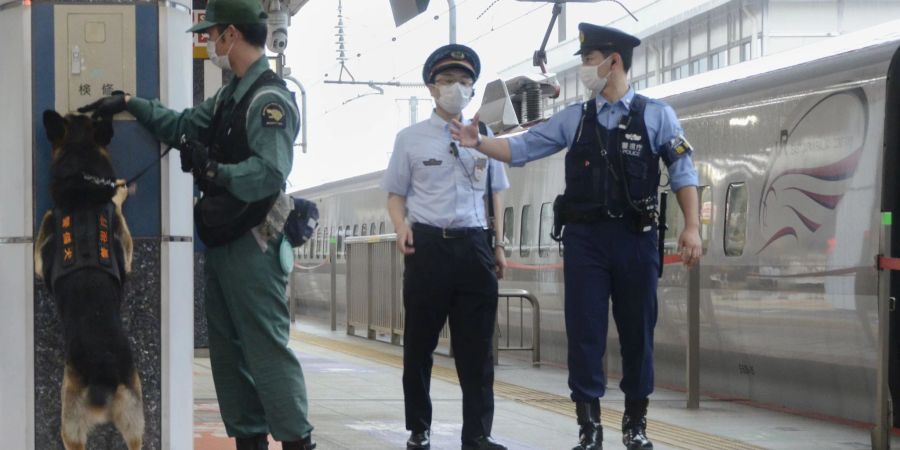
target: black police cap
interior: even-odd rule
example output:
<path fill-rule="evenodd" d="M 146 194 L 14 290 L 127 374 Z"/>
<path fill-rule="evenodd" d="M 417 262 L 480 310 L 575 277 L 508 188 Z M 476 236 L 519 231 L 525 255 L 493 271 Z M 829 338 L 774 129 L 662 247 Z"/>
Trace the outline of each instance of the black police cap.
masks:
<path fill-rule="evenodd" d="M 432 83 L 436 75 L 445 70 L 452 68 L 456 68 L 461 69 L 469 73 L 473 80 L 477 80 L 480 73 L 480 59 L 474 50 L 464 45 L 458 44 L 450 44 L 441 47 L 434 51 L 427 59 L 424 65 L 422 74 L 423 80 L 426 84 Z"/>
<path fill-rule="evenodd" d="M 595 25 L 587 23 L 580 23 L 578 27 L 579 29 L 580 49 L 574 55 L 579 55 L 594 50 L 612 50 L 622 52 L 630 52 L 634 48 L 640 45 L 641 41 L 636 37 L 614 28 Z"/>

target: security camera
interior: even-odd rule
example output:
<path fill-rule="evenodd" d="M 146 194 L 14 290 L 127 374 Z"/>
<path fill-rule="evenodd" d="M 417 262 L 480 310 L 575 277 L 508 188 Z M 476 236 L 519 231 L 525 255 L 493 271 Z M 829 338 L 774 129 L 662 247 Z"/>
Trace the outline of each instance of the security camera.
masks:
<path fill-rule="evenodd" d="M 288 42 L 288 13 L 285 9 L 280 9 L 275 11 L 270 12 L 268 18 L 267 22 L 269 33 L 267 41 L 267 47 L 271 52 L 280 54 L 285 52 Z"/>

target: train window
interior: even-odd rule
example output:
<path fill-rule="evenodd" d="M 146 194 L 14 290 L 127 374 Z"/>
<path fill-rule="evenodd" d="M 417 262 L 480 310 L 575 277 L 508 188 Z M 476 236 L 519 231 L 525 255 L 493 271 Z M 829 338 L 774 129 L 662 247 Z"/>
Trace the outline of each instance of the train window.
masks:
<path fill-rule="evenodd" d="M 699 193 L 700 217 L 700 235 L 702 243 L 703 254 L 707 253 L 710 240 L 712 236 L 712 224 L 713 216 L 712 212 L 713 208 L 712 194 L 712 190 L 710 186 L 699 186 Z"/>
<path fill-rule="evenodd" d="M 531 230 L 532 228 L 531 220 L 532 222 L 531 205 L 525 205 L 522 207 L 520 227 L 520 246 L 519 253 L 520 257 L 529 257 L 531 248 L 533 245 L 534 241 Z"/>
<path fill-rule="evenodd" d="M 375 223 L 371 223 L 369 229 L 370 235 L 376 235 L 376 227 Z"/>
<path fill-rule="evenodd" d="M 512 257 L 512 248 L 514 236 L 514 207 L 506 207 L 504 211 L 503 222 L 503 238 L 504 244 L 508 247 L 505 247 L 505 257 Z"/>
<path fill-rule="evenodd" d="M 344 248 L 344 230 L 343 226 L 339 226 L 337 230 L 337 258 L 339 259 L 343 258 Z"/>
<path fill-rule="evenodd" d="M 385 235 L 385 223 L 386 222 L 382 221 L 379 226 L 379 234 L 383 235 L 384 233 Z"/>
<path fill-rule="evenodd" d="M 730 184 L 727 191 L 725 209 L 724 244 L 724 251 L 727 256 L 738 256 L 742 255 L 746 240 L 747 221 L 748 211 L 748 195 L 745 182 Z"/>
<path fill-rule="evenodd" d="M 354 225 L 353 227 L 352 234 L 353 237 L 359 236 L 359 227 L 358 225 Z"/>
<path fill-rule="evenodd" d="M 547 202 L 542 204 L 540 212 L 540 217 L 538 241 L 538 249 L 540 257 L 548 257 L 551 246 L 552 240 L 550 237 L 553 225 L 553 216 L 552 203 Z"/>
<path fill-rule="evenodd" d="M 361 236 L 367 236 L 367 224 L 362 224 L 361 231 Z"/>

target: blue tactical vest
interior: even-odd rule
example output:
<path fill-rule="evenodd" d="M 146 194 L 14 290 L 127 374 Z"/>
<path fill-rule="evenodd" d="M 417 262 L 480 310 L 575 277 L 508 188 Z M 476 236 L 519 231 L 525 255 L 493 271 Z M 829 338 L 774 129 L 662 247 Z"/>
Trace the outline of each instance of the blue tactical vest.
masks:
<path fill-rule="evenodd" d="M 570 214 L 588 213 L 610 218 L 636 217 L 641 212 L 656 211 L 658 186 L 660 181 L 659 156 L 653 153 L 644 118 L 644 113 L 648 98 L 635 94 L 629 113 L 624 116 L 616 129 L 610 130 L 597 123 L 597 100 L 593 99 L 583 104 L 583 114 L 574 142 L 565 156 L 565 211 Z"/>
<path fill-rule="evenodd" d="M 54 292 L 57 283 L 60 279 L 77 271 L 89 268 L 106 272 L 110 275 L 121 285 L 120 263 L 115 246 L 119 244 L 115 236 L 114 216 L 114 204 L 108 203 L 100 208 L 87 208 L 69 212 L 58 209 L 53 209 L 53 217 L 55 221 L 54 234 L 54 243 L 55 249 L 53 263 L 49 268 L 50 273 L 44 275 L 49 282 L 48 287 Z"/>

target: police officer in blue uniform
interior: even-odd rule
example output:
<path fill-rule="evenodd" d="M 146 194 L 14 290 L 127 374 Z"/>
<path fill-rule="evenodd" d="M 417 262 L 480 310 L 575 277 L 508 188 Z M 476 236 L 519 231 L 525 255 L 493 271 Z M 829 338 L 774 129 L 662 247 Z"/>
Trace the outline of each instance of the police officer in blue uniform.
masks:
<path fill-rule="evenodd" d="M 503 209 L 499 192 L 509 187 L 503 165 L 451 140 L 449 123 L 454 120 L 469 123 L 460 114 L 474 94 L 473 86 L 481 70 L 478 55 L 467 46 L 451 44 L 440 48 L 431 54 L 424 65 L 423 78 L 437 104 L 432 116 L 399 132 L 381 187 L 388 192 L 388 210 L 396 232 L 398 249 L 405 257 L 403 296 L 405 312 L 403 389 L 405 400 L 406 427 L 411 433 L 406 449 L 429 449 L 432 408 L 429 392 L 433 353 L 441 330 L 449 317 L 452 347 L 463 396 L 462 449 L 501 450 L 507 448 L 490 438 L 494 408 L 492 342 L 497 310 L 498 281 L 505 263 L 502 244 L 492 250 L 487 232 L 492 232 L 499 242 L 503 230 L 498 227 L 488 228 L 485 201 L 492 201 L 495 212 Z"/>
<path fill-rule="evenodd" d="M 623 374 L 620 387 L 626 396 L 622 427 L 623 442 L 628 449 L 652 449 L 652 444 L 645 434 L 648 397 L 653 390 L 653 332 L 657 318 L 657 282 L 661 265 L 657 226 L 657 195 L 660 179 L 659 160 L 666 164 L 671 186 L 681 207 L 686 225 L 678 241 L 683 263 L 693 265 L 701 255 L 696 172 L 691 158 L 692 150 L 672 108 L 665 103 L 636 94 L 627 81 L 633 50 L 641 41 L 616 29 L 582 23 L 580 29 L 581 80 L 596 97 L 569 107 L 523 134 L 507 139 L 483 138 L 473 126 L 455 123 L 451 133 L 463 145 L 473 147 L 488 156 L 519 166 L 568 148 L 565 160 L 566 191 L 555 203 L 556 221 L 564 226 L 561 238 L 564 244 L 565 311 L 568 343 L 569 386 L 580 426 L 579 445 L 572 449 L 602 449 L 599 400 L 606 392 L 606 380 L 602 362 L 607 343 L 609 297 L 620 338 Z"/>

